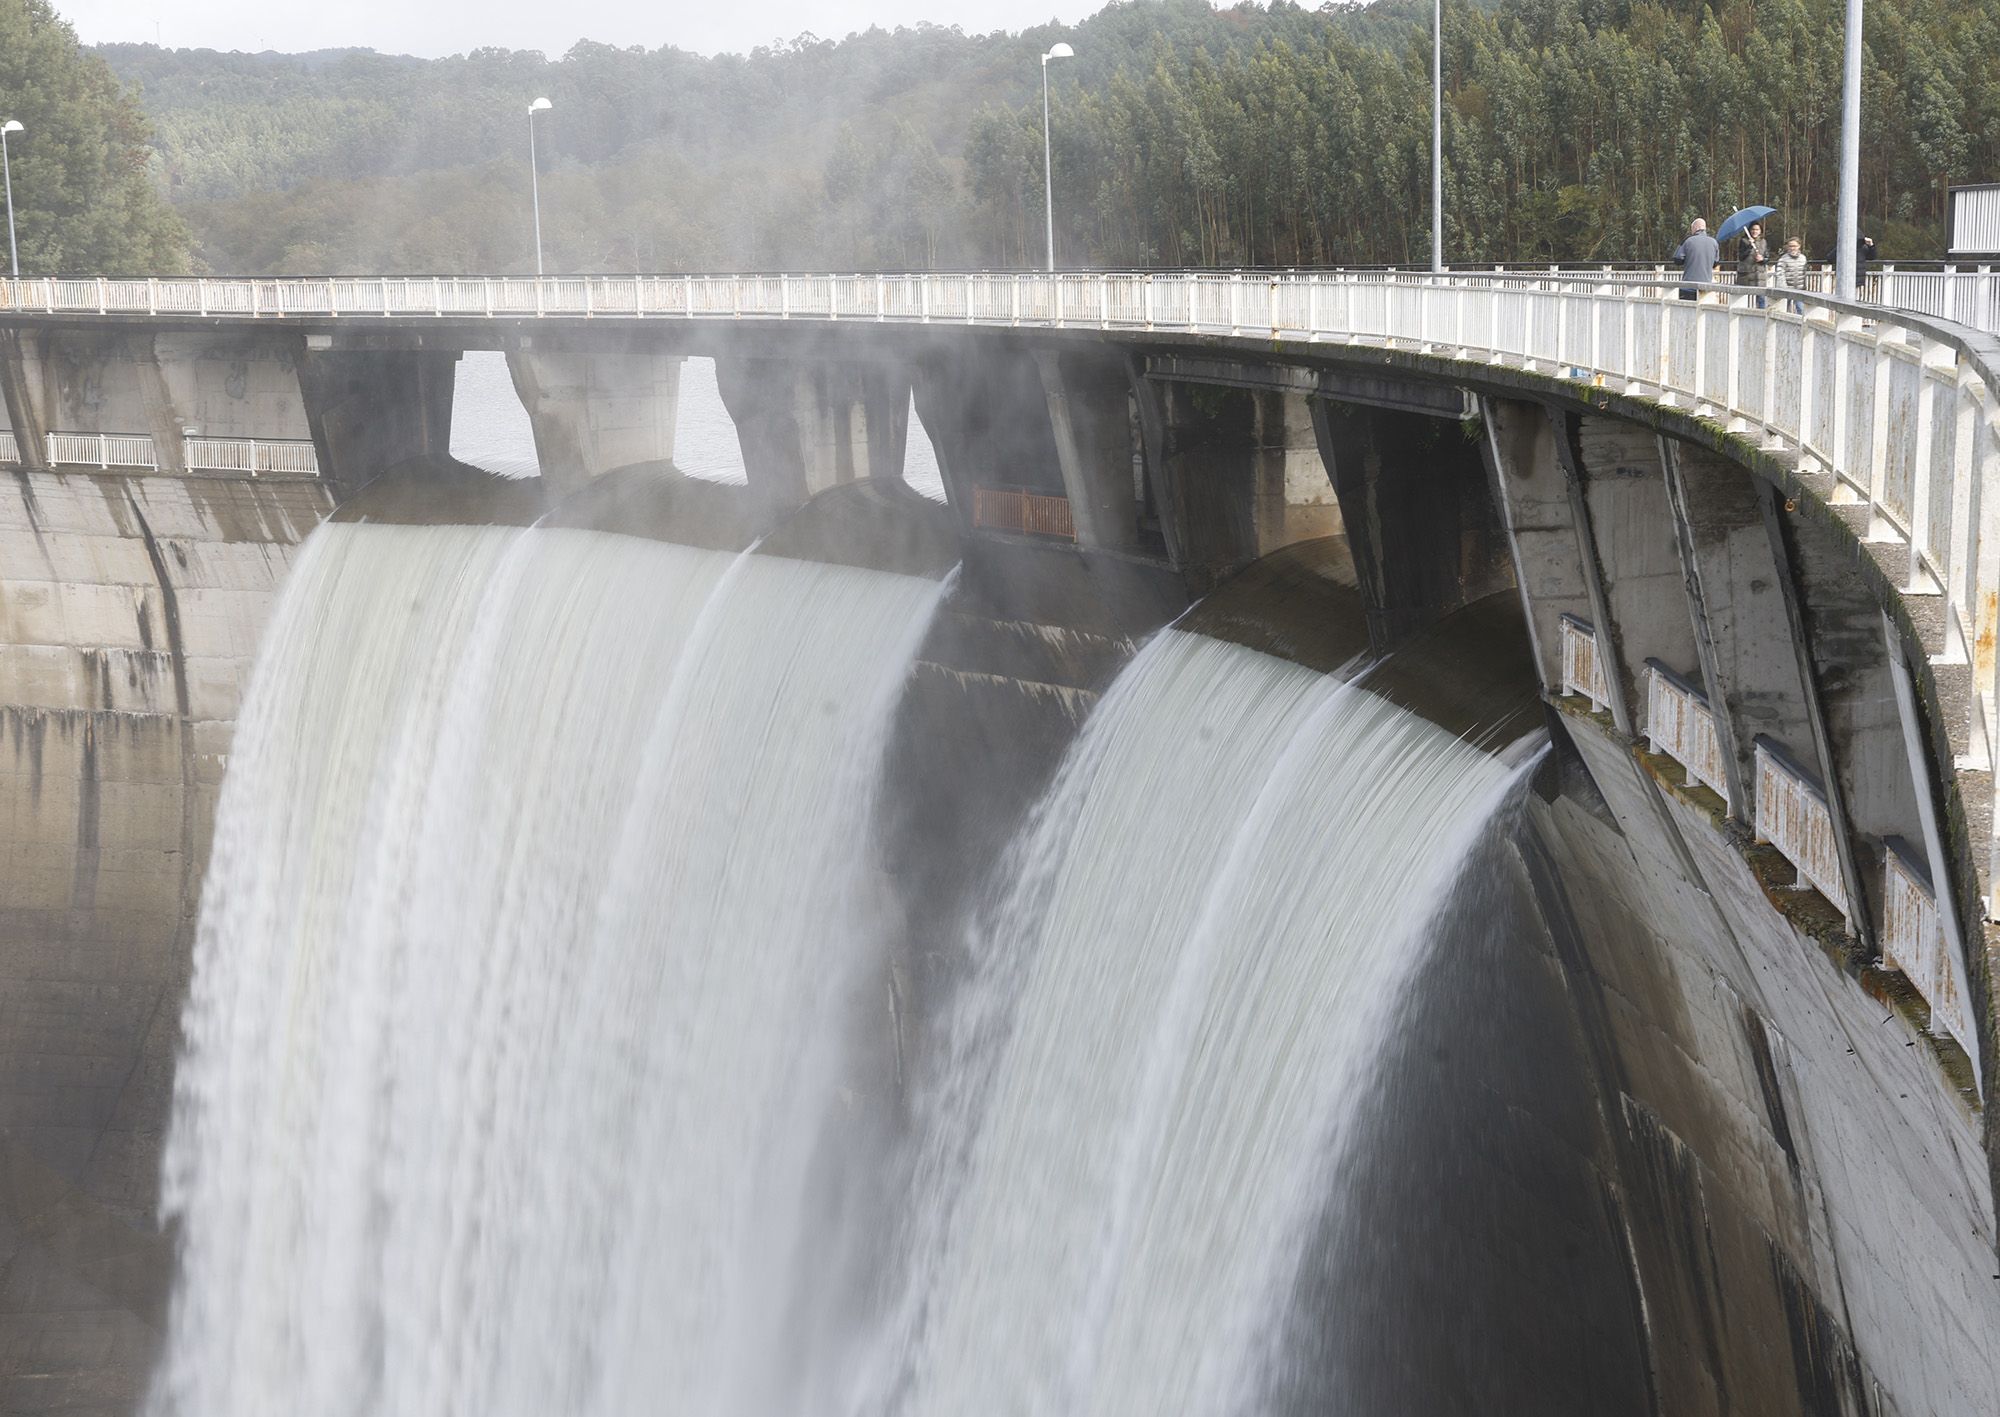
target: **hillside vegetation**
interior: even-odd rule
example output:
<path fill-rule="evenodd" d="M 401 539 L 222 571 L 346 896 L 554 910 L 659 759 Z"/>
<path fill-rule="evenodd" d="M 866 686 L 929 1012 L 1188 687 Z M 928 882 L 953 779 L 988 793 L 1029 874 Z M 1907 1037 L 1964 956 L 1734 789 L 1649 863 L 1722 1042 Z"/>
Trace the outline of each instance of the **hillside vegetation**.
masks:
<path fill-rule="evenodd" d="M 817 40 L 720 58 L 583 43 L 561 58 L 487 49 L 433 62 L 358 52 L 244 55 L 120 45 L 99 50 L 153 120 L 158 176 L 193 231 L 195 259 L 211 271 L 520 270 L 533 267 L 527 186 L 527 101 L 547 93 L 556 108 L 542 118 L 543 210 L 551 267 L 584 270 L 1006 266 L 1036 263 L 1042 247 L 1040 52 L 1064 38 L 1079 54 L 1052 67 L 1059 247 L 1069 263 L 1266 265 L 1419 261 L 1428 254 L 1429 4 L 1307 9 L 1286 3 L 1217 11 L 1201 0 L 1128 0 L 1076 26 L 977 37 L 934 26 Z M 1839 131 L 1841 0 L 1499 0 L 1446 5 L 1448 260 L 1661 259 L 1688 217 L 1764 200 L 1781 208 L 1778 230 L 1830 243 Z M 2000 0 L 1872 0 L 1868 12 L 1862 211 L 1887 256 L 1939 255 L 1947 184 L 2000 177 Z"/>

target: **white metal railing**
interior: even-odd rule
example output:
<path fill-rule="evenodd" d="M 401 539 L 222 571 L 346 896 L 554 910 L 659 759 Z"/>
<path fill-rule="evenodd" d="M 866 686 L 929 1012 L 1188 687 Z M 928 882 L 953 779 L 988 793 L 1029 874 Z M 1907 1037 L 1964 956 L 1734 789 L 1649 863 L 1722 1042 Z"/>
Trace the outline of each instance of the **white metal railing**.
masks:
<path fill-rule="evenodd" d="M 1594 708 L 1601 711 L 1610 705 L 1610 692 L 1600 648 L 1593 628 L 1589 623 L 1565 613 L 1561 618 L 1561 647 L 1562 687 L 1564 695 L 1579 694 L 1589 699 Z"/>
<path fill-rule="evenodd" d="M 1677 271 L 1663 264 L 1509 265 L 1460 269 L 1441 277 L 1420 268 L 1365 267 L 1324 270 L 923 274 L 801 274 L 179 278 L 0 278 L 0 313 L 285 318 L 289 317 L 534 316 L 823 318 L 1125 326 L 1191 325 L 1207 329 L 1278 329 L 1338 333 L 1311 313 L 1313 287 L 1413 285 L 1436 289 L 1500 282 L 1517 289 L 1560 284 L 1657 291 L 1677 283 Z M 1885 263 L 1862 272 L 1861 301 L 2000 334 L 2000 270 L 1991 265 L 1910 266 Z M 1826 297 L 1834 290 L 1831 268 L 1813 264 L 1797 294 Z M 1711 287 L 1789 301 L 1791 287 Z"/>
<path fill-rule="evenodd" d="M 1686 769 L 1691 779 L 1704 783 L 1727 801 L 1728 797 L 1727 772 L 1713 713 L 1704 692 L 1656 661 L 1647 661 L 1647 695 L 1646 732 L 1651 750 L 1671 757 Z"/>
<path fill-rule="evenodd" d="M 315 444 L 309 440 L 290 440 L 202 437 L 189 436 L 184 441 L 185 466 L 191 471 L 228 471 L 249 474 L 317 475 L 319 471 Z"/>
<path fill-rule="evenodd" d="M 1954 1037 L 1975 1061 L 1980 1057 L 1975 1022 L 1961 964 L 1944 933 L 1931 886 L 1896 842 L 1885 850 L 1884 925 L 1880 944 L 1884 966 L 1902 971 L 1931 1009 L 1931 1033 Z"/>
<path fill-rule="evenodd" d="M 311 476 L 319 474 L 316 446 L 309 440 L 187 437 L 182 445 L 186 470 L 235 472 L 253 476 L 269 474 Z M 50 465 L 158 470 L 157 448 L 151 435 L 135 434 L 55 432 L 47 435 L 46 456 Z M 0 434 L 0 462 L 19 463 L 19 449 L 11 432 Z"/>
<path fill-rule="evenodd" d="M 63 466 L 93 466 L 101 469 L 120 468 L 156 468 L 155 452 L 152 439 L 145 435 L 97 433 L 52 432 L 47 435 L 46 455 L 51 464 Z"/>
<path fill-rule="evenodd" d="M 1755 833 L 1758 840 L 1772 844 L 1797 870 L 1801 878 L 1834 905 L 1851 925 L 1855 913 L 1843 881 L 1838 842 L 1824 790 L 1814 777 L 1789 759 L 1778 746 L 1759 736 L 1754 746 L 1755 782 Z"/>
<path fill-rule="evenodd" d="M 0 464 L 16 465 L 20 462 L 19 446 L 11 429 L 0 430 Z"/>
<path fill-rule="evenodd" d="M 1899 550 L 1886 559 L 1909 566 L 1904 595 L 1940 602 L 1929 617 L 1944 627 L 1937 662 L 1971 666 L 1973 684 L 1960 767 L 1988 769 L 2000 754 L 2000 512 L 2000 394 L 2000 341 L 1979 331 L 2000 331 L 2000 272 L 1983 267 L 1946 270 L 1871 269 L 1866 285 L 1884 304 L 1842 302 L 1816 292 L 1715 285 L 1691 301 L 1658 269 L 1422 271 L 990 273 L 909 275 L 784 275 L 0 280 L 0 317 L 66 313 L 334 320 L 521 317 L 806 320 L 1187 332 L 1257 341 L 1364 347 L 1529 372 L 1666 406 L 1713 422 L 1830 479 L 1832 500 L 1866 510 L 1866 539 Z M 1988 862 L 2000 865 L 2000 836 L 1981 844 Z"/>

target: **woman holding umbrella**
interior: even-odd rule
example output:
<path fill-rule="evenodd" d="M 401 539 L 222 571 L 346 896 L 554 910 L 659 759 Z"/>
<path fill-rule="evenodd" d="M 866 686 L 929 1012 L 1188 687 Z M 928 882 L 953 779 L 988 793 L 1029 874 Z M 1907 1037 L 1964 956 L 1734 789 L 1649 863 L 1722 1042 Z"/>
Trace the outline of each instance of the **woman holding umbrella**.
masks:
<path fill-rule="evenodd" d="M 1735 212 L 1725 222 L 1717 238 L 1723 241 L 1740 231 L 1742 236 L 1737 248 L 1736 283 L 1740 286 L 1764 286 L 1771 267 L 1769 245 L 1764 235 L 1761 219 L 1776 210 L 1768 206 L 1753 206 Z M 1762 308 L 1768 303 L 1760 295 L 1758 305 Z"/>

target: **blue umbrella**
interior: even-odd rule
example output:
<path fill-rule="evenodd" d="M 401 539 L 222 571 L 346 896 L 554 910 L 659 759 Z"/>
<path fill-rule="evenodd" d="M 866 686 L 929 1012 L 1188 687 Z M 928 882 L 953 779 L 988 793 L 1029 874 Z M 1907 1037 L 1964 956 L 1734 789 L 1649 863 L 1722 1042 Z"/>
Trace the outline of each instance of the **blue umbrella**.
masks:
<path fill-rule="evenodd" d="M 1775 207 L 1759 205 L 1740 209 L 1727 218 L 1715 235 L 1717 242 L 1725 242 L 1743 230 L 1753 222 L 1760 221 L 1775 212 Z"/>

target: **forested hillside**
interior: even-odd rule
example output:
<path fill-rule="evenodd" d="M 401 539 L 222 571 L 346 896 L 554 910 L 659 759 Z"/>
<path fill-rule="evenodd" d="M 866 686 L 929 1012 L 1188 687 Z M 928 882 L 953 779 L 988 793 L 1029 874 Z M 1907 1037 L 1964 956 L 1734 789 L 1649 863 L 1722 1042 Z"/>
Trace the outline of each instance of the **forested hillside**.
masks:
<path fill-rule="evenodd" d="M 0 122 L 17 121 L 22 129 L 7 139 L 16 244 L 23 270 L 178 271 L 186 266 L 188 234 L 149 178 L 148 126 L 144 115 L 98 57 L 82 50 L 73 31 L 44 0 L 0 0 Z M 13 252 L 0 246 L 0 262 L 8 261 Z"/>
<path fill-rule="evenodd" d="M 818 40 L 721 58 L 583 44 L 561 58 L 486 49 L 434 62 L 350 52 L 281 57 L 107 45 L 100 53 L 135 90 L 157 129 L 157 173 L 194 231 L 196 260 L 217 271 L 526 269 L 533 262 L 527 208 L 526 103 L 545 92 L 556 104 L 541 126 L 544 218 L 552 266 L 587 270 L 1014 265 L 1038 261 L 1042 243 L 1039 53 L 1060 37 L 1079 53 L 1053 67 L 1058 239 L 1065 261 L 1100 264 L 1286 264 L 1422 260 L 1428 244 L 1429 49 L 1427 0 L 1305 10 L 1288 3 L 1215 11 L 1202 0 L 1129 0 L 1077 26 L 979 37 L 937 27 Z M 1760 199 L 1781 207 L 1780 230 L 1827 244 L 1837 171 L 1841 0 L 1656 0 L 1454 0 L 1446 5 L 1448 259 L 1659 259 L 1689 216 Z M 1863 218 L 1890 256 L 1933 258 L 1941 248 L 1945 185 L 2000 177 L 2000 0 L 1871 0 L 1868 31 Z"/>

